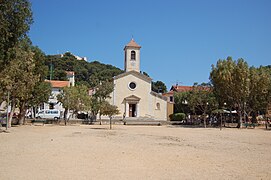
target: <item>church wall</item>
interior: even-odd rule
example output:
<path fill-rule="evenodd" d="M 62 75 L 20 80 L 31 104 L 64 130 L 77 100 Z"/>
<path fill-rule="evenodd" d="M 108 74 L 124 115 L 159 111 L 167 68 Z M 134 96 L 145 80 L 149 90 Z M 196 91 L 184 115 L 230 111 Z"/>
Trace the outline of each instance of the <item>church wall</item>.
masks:
<path fill-rule="evenodd" d="M 107 100 L 110 102 L 110 103 L 117 106 L 120 112 L 121 113 L 115 116 L 118 118 L 122 118 L 122 117 L 124 113 L 126 111 L 126 116 L 127 118 L 128 116 L 128 107 L 126 104 L 126 110 L 125 109 L 125 107 L 124 98 L 128 97 L 132 95 L 136 96 L 141 99 L 140 100 L 138 104 L 137 114 L 139 118 L 142 117 L 150 118 L 156 120 L 167 120 L 167 101 L 164 100 L 150 93 L 151 91 L 151 83 L 147 82 L 132 75 L 128 75 L 128 76 L 123 77 L 114 81 L 115 84 L 114 91 L 111 95 L 112 98 Z M 135 82 L 137 86 L 138 87 L 134 90 L 130 90 L 128 86 L 130 82 Z"/>
<path fill-rule="evenodd" d="M 138 110 L 137 115 L 142 117 L 149 116 L 153 116 L 153 115 L 150 111 L 149 102 L 149 98 L 150 94 L 149 93 L 151 90 L 151 85 L 150 83 L 136 77 L 132 75 L 128 75 L 128 76 L 123 77 L 114 81 L 115 84 L 114 91 L 111 95 L 112 98 L 108 100 L 110 103 L 115 105 L 119 107 L 120 113 L 119 115 L 123 115 L 125 108 L 124 98 L 134 95 L 140 98 L 140 100 L 138 104 Z M 129 83 L 131 82 L 135 82 L 137 87 L 133 90 L 129 89 Z M 149 107 L 147 108 L 142 108 L 144 107 Z"/>
<path fill-rule="evenodd" d="M 157 120 L 167 120 L 167 101 L 164 100 L 156 96 L 152 95 L 151 95 L 153 100 L 151 101 L 153 101 L 152 105 L 154 112 L 154 119 Z"/>

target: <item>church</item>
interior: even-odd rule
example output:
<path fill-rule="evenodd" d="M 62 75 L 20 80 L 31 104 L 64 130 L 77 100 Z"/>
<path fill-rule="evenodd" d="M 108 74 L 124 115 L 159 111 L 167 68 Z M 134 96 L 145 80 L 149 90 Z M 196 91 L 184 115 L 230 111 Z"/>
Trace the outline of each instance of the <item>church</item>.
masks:
<path fill-rule="evenodd" d="M 114 90 L 111 94 L 111 99 L 109 99 L 110 104 L 117 106 L 120 112 L 119 116 L 123 116 L 127 120 L 131 119 L 132 120 L 150 120 L 167 121 L 167 98 L 151 90 L 152 79 L 149 77 L 141 73 L 140 68 L 140 51 L 141 47 L 132 39 L 124 48 L 124 73 L 114 77 Z"/>

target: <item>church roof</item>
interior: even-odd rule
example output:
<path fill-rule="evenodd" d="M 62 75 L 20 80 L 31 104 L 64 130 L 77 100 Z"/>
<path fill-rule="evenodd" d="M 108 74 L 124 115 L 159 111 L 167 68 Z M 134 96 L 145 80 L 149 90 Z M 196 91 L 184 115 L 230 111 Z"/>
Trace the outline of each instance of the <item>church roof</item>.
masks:
<path fill-rule="evenodd" d="M 141 46 L 140 46 L 135 42 L 133 38 L 131 40 L 125 47 L 132 47 L 141 48 Z"/>
<path fill-rule="evenodd" d="M 125 72 L 114 77 L 114 80 L 124 77 L 131 74 L 132 75 L 133 75 L 147 82 L 151 82 L 153 80 L 151 78 L 147 76 L 136 71 L 127 71 L 129 72 Z"/>

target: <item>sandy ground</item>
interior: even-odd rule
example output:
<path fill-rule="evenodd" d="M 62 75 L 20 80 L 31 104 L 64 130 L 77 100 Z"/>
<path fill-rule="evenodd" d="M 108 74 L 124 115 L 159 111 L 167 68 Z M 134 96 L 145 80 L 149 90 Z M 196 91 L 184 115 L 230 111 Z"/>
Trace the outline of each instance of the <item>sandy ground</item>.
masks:
<path fill-rule="evenodd" d="M 10 133 L 0 133 L 0 180 L 14 179 L 18 180 L 23 179 L 121 179 L 127 179 L 131 180 L 136 179 L 271 179 L 271 131 L 267 131 L 263 129 L 244 129 L 240 130 L 231 128 L 221 130 L 206 128 L 186 128 L 166 126 L 159 127 L 147 126 L 129 126 L 117 125 L 113 126 L 113 130 L 109 130 L 107 125 L 93 125 L 55 126 L 47 125 L 45 126 L 30 126 L 14 127 L 10 129 Z"/>

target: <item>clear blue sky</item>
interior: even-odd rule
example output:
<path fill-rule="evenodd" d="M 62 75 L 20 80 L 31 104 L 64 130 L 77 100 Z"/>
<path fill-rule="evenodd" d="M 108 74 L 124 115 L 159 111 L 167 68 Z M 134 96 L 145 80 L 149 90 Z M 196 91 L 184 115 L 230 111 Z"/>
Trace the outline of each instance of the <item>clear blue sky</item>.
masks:
<path fill-rule="evenodd" d="M 271 0 L 139 0 L 135 1 L 117 0 L 31 0 L 34 17 L 34 21 L 29 34 L 34 45 L 38 46 L 47 54 L 63 53 L 69 51 L 76 55 L 87 57 L 89 61 L 97 60 L 106 64 L 111 64 L 122 69 L 124 65 L 124 54 L 123 49 L 133 36 L 136 42 L 141 46 L 141 70 L 147 72 L 155 81 L 160 80 L 166 83 L 168 88 L 177 82 L 183 85 L 191 85 L 195 82 L 208 82 L 212 64 L 216 64 L 218 59 L 224 59 L 231 55 L 233 59 L 244 58 L 250 66 L 271 65 Z"/>

